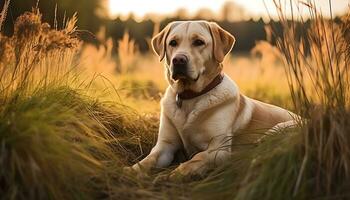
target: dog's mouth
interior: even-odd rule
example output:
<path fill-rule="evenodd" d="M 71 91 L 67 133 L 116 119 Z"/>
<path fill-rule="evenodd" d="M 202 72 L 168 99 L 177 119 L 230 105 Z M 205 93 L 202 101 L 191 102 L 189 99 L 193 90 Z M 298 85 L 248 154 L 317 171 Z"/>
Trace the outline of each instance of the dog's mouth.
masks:
<path fill-rule="evenodd" d="M 186 83 L 191 82 L 195 82 L 199 79 L 200 75 L 201 74 L 196 75 L 198 76 L 194 78 L 187 75 L 181 74 L 179 75 L 172 76 L 173 81 L 176 82 L 182 82 Z"/>

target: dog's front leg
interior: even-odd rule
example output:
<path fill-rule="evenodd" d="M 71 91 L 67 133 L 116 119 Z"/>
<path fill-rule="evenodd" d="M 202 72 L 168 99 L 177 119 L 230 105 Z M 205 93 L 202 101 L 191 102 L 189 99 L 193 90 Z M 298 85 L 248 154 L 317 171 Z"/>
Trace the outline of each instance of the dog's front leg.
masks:
<path fill-rule="evenodd" d="M 230 155 L 230 148 L 227 148 L 223 149 L 219 149 L 221 150 L 215 149 L 209 149 L 205 151 L 197 153 L 192 159 L 179 165 L 177 168 L 170 173 L 170 180 L 183 180 L 190 179 L 194 177 L 202 177 L 211 169 L 221 164 L 226 160 L 227 160 Z"/>
<path fill-rule="evenodd" d="M 149 172 L 153 168 L 159 168 L 166 167 L 171 164 L 174 157 L 175 152 L 181 147 L 181 140 L 176 129 L 167 116 L 162 113 L 161 115 L 159 132 L 157 142 L 153 148 L 148 156 L 147 156 L 141 161 L 130 167 L 135 171 L 139 173 L 145 173 Z"/>

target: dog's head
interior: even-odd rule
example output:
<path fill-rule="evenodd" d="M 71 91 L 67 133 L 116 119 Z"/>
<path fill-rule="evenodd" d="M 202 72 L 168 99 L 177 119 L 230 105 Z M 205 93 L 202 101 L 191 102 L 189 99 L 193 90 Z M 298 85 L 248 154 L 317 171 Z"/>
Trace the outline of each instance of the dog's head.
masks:
<path fill-rule="evenodd" d="M 159 57 L 161 62 L 165 57 L 166 61 L 166 77 L 171 86 L 178 92 L 188 89 L 198 92 L 202 90 L 222 69 L 222 63 L 226 54 L 228 54 L 234 45 L 235 39 L 232 35 L 213 22 L 199 21 L 177 21 L 169 24 L 158 34 L 152 39 L 152 45 L 154 50 Z"/>

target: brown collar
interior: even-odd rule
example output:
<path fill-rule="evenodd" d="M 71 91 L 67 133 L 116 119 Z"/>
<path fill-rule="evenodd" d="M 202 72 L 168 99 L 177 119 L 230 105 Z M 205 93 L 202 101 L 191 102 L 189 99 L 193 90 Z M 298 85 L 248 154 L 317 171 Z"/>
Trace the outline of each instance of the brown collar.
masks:
<path fill-rule="evenodd" d="M 221 73 L 220 73 L 201 91 L 199 92 L 195 92 L 191 90 L 185 90 L 182 92 L 177 94 L 176 97 L 176 103 L 179 108 L 183 107 L 182 106 L 182 101 L 185 100 L 193 99 L 194 98 L 202 95 L 208 92 L 214 88 L 221 83 L 224 77 L 225 76 Z"/>

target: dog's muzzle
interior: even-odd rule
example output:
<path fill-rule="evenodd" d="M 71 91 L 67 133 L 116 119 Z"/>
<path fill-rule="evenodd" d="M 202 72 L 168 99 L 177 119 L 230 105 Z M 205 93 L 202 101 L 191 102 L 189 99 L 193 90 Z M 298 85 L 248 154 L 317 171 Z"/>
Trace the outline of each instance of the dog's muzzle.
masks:
<path fill-rule="evenodd" d="M 188 58 L 186 55 L 182 54 L 177 54 L 172 60 L 172 79 L 175 80 L 183 79 L 187 79 L 189 78 L 187 73 L 188 63 Z"/>

